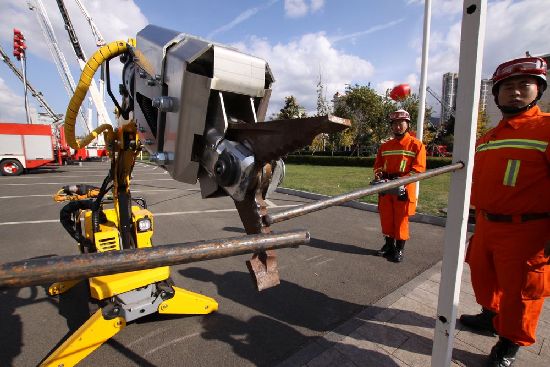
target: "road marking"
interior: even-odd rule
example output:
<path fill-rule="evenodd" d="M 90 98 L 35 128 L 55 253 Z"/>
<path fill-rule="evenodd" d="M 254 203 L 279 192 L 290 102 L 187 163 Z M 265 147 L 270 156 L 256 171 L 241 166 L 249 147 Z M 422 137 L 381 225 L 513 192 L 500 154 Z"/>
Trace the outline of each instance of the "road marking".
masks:
<path fill-rule="evenodd" d="M 197 214 L 201 214 L 205 213 L 206 214 L 224 212 L 233 212 L 238 210 L 232 207 L 231 209 L 215 209 L 207 210 L 185 211 L 175 212 L 157 213 L 153 213 L 154 218 L 155 217 L 167 216 L 182 215 Z M 42 220 L 30 221 L 8 222 L 0 222 L 0 226 L 12 225 L 25 224 L 31 224 L 54 223 L 59 223 L 59 218 L 54 220 Z M 279 208 L 292 207 L 297 206 L 295 203 L 290 205 L 277 206 Z M 319 255 L 315 257 L 323 256 Z"/>
<path fill-rule="evenodd" d="M 273 207 L 273 208 L 277 207 L 277 205 L 270 201 L 271 200 L 265 199 L 264 200 L 268 207 Z"/>
<path fill-rule="evenodd" d="M 63 178 L 61 179 L 68 178 L 91 177 L 104 177 L 106 176 L 105 172 L 104 174 L 91 175 L 89 174 L 74 176 L 60 176 L 56 178 Z M 40 179 L 45 177 L 40 177 L 40 175 L 35 175 L 37 176 L 28 175 L 30 176 L 21 176 L 16 178 L 17 180 L 26 179 Z M 167 173 L 157 172 L 138 172 L 139 174 L 152 175 L 163 175 Z M 95 171 L 89 171 L 92 172 L 97 172 Z"/>
<path fill-rule="evenodd" d="M 170 346 L 178 343 L 187 339 L 200 335 L 200 331 L 192 334 L 186 335 L 182 337 L 171 340 L 171 341 L 161 345 L 148 351 L 144 354 L 145 357 L 156 352 L 161 349 L 163 349 Z"/>
<path fill-rule="evenodd" d="M 59 223 L 59 219 L 55 220 L 48 220 L 30 221 L 11 222 L 0 222 L 0 226 L 7 225 L 27 224 L 33 224 L 52 223 Z"/>
<path fill-rule="evenodd" d="M 175 189 L 162 189 L 140 190 L 131 190 L 132 193 L 141 193 L 158 192 L 162 192 L 178 190 L 185 191 L 200 191 L 200 189 L 179 189 L 173 188 Z M 16 198 L 37 197 L 52 197 L 55 195 L 53 194 L 35 194 L 33 195 L 22 195 L 4 196 L 0 196 L 0 199 L 10 199 Z"/>
<path fill-rule="evenodd" d="M 324 255 L 317 255 L 310 258 L 304 260 L 306 261 L 309 261 L 323 256 Z"/>
<path fill-rule="evenodd" d="M 43 183 L 2 183 L 2 185 L 7 186 L 19 186 L 40 185 L 66 185 L 71 183 L 65 182 L 45 182 Z M 153 179 L 155 180 L 147 179 L 134 179 L 130 181 L 132 182 L 141 182 L 162 181 L 171 181 L 178 182 L 170 178 L 162 178 L 158 179 Z M 92 182 L 88 181 L 86 182 L 79 182 L 79 184 L 85 183 L 86 184 L 94 184 L 98 182 Z"/>
<path fill-rule="evenodd" d="M 316 265 L 320 265 L 334 260 L 334 258 L 329 258 L 329 259 L 316 263 Z"/>
<path fill-rule="evenodd" d="M 141 342 L 142 341 L 152 337 L 163 333 L 167 330 L 172 329 L 172 327 L 167 327 L 169 328 L 160 328 L 144 335 L 141 337 L 127 344 L 127 347 L 130 347 Z"/>

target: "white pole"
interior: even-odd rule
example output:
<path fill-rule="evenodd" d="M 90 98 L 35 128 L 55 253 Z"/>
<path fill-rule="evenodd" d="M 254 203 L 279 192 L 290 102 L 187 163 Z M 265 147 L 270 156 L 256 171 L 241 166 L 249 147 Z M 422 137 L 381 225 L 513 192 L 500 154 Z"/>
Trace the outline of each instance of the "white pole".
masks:
<path fill-rule="evenodd" d="M 420 99 L 418 108 L 417 131 L 417 137 L 421 142 L 423 139 L 423 128 L 425 117 L 426 91 L 427 78 L 429 45 L 430 37 L 431 15 L 431 0 L 425 0 L 423 35 L 422 60 L 421 69 L 421 74 L 419 92 L 419 97 Z M 416 184 L 416 196 L 418 202 L 419 192 L 419 181 Z"/>
<path fill-rule="evenodd" d="M 459 67 L 459 80 L 457 95 L 456 118 L 454 139 L 453 162 L 463 161 L 465 165 L 464 169 L 452 173 L 449 194 L 448 215 L 446 224 L 441 278 L 431 363 L 433 367 L 450 366 L 452 355 L 455 327 L 463 266 L 467 223 L 468 219 L 475 138 L 477 122 L 483 48 L 485 33 L 485 25 L 487 5 L 487 0 L 464 0 L 461 35 Z"/>

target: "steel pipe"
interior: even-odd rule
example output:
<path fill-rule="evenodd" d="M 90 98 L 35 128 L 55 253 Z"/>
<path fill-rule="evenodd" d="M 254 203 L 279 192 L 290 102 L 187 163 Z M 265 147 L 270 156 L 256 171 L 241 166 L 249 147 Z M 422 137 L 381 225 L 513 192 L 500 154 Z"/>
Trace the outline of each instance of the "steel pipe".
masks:
<path fill-rule="evenodd" d="M 97 253 L 24 260 L 0 265 L 0 287 L 22 287 L 71 280 L 84 279 L 104 275 L 147 269 L 158 267 L 196 262 L 289 247 L 295 247 L 309 243 L 310 233 L 304 230 L 295 230 L 266 235 L 253 235 L 234 238 L 202 241 L 187 243 L 172 244 L 142 249 L 132 249 Z"/>
<path fill-rule="evenodd" d="M 446 173 L 461 169 L 465 166 L 462 162 L 458 162 L 442 167 L 429 170 L 425 172 L 389 181 L 389 182 L 372 186 L 336 196 L 306 204 L 273 214 L 266 215 L 263 219 L 266 225 L 270 225 L 300 216 L 329 207 L 337 205 L 365 196 L 388 190 L 403 185 L 418 181 Z"/>

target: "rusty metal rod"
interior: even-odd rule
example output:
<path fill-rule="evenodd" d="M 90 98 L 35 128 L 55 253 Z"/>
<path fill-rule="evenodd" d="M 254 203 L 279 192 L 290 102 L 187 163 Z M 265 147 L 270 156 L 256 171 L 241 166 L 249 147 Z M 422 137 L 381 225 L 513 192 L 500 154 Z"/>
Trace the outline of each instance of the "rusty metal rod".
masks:
<path fill-rule="evenodd" d="M 464 168 L 463 162 L 458 162 L 442 167 L 429 170 L 425 172 L 389 181 L 389 182 L 372 186 L 336 196 L 331 197 L 306 204 L 283 211 L 266 215 L 263 219 L 266 224 L 269 225 L 290 219 L 333 206 L 338 205 L 365 196 L 377 193 L 403 185 L 418 181 L 445 173 L 454 171 Z"/>
<path fill-rule="evenodd" d="M 172 244 L 142 249 L 134 249 L 97 253 L 24 260 L 0 265 L 0 287 L 22 287 L 62 281 L 82 279 L 104 275 L 147 269 L 158 267 L 202 261 L 289 247 L 296 247 L 309 242 L 310 234 L 304 230 L 295 230 L 266 235 L 252 235 L 234 238 L 202 241 L 187 243 Z"/>

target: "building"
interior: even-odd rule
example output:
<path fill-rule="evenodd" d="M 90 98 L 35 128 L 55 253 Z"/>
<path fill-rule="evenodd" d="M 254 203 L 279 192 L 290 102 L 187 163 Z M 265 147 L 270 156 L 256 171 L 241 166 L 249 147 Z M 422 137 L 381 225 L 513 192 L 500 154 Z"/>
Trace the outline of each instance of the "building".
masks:
<path fill-rule="evenodd" d="M 456 100 L 458 81 L 458 74 L 449 72 L 444 74 L 442 80 L 441 114 L 441 123 L 447 122 L 453 114 L 456 108 Z M 486 111 L 488 96 L 490 96 L 490 80 L 486 79 L 482 79 L 480 86 L 480 90 L 479 111 Z"/>
<path fill-rule="evenodd" d="M 479 107 L 479 111 L 486 111 L 487 107 L 487 102 L 489 98 L 492 94 L 491 93 L 491 83 L 490 79 L 482 79 L 480 85 L 480 92 Z"/>
<path fill-rule="evenodd" d="M 448 121 L 453 114 L 456 107 L 456 97 L 458 81 L 458 74 L 449 72 L 443 75 L 442 83 L 441 106 L 441 123 Z"/>

